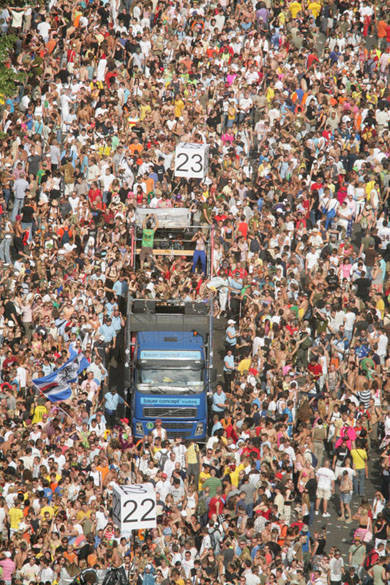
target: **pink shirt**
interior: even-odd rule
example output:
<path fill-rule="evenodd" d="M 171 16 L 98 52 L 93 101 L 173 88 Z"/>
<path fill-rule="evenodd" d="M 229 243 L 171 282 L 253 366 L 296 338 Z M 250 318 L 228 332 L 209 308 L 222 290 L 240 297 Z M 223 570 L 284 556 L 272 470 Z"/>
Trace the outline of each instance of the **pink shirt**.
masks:
<path fill-rule="evenodd" d="M 3 574 L 2 576 L 5 582 L 11 582 L 12 578 L 12 576 L 15 571 L 16 566 L 14 561 L 10 558 L 7 558 L 0 561 L 0 566 L 1 566 L 3 570 Z"/>

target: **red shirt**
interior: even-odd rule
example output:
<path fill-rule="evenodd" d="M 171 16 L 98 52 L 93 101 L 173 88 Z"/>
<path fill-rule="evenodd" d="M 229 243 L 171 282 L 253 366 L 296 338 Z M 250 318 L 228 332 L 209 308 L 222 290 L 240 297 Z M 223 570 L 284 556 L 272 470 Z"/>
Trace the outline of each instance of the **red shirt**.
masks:
<path fill-rule="evenodd" d="M 247 239 L 248 229 L 248 224 L 245 222 L 240 222 L 237 229 L 242 235 L 245 239 Z"/>
<path fill-rule="evenodd" d="M 217 504 L 220 503 L 218 513 L 221 514 L 224 507 L 224 502 L 220 496 L 215 496 L 210 500 L 209 505 L 208 517 L 211 518 L 213 514 L 217 514 Z"/>
<path fill-rule="evenodd" d="M 308 370 L 316 379 L 320 377 L 322 374 L 322 366 L 318 363 L 313 363 L 315 364 L 310 363 L 308 366 Z"/>
<path fill-rule="evenodd" d="M 91 203 L 95 201 L 95 200 L 99 195 L 102 199 L 102 193 L 100 189 L 90 189 L 89 193 L 88 191 L 88 196 L 89 200 Z"/>

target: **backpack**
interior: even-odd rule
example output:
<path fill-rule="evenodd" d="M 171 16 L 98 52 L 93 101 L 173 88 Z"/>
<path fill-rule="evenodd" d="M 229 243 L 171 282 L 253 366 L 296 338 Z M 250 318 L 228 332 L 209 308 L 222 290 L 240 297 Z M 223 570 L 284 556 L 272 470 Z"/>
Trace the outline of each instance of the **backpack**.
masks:
<path fill-rule="evenodd" d="M 202 517 L 208 510 L 208 507 L 205 498 L 201 496 L 198 501 L 197 509 L 197 513 L 198 517 Z"/>
<path fill-rule="evenodd" d="M 369 552 L 368 552 L 363 563 L 364 569 L 368 571 L 375 563 L 378 559 L 379 555 L 375 549 L 373 549 Z"/>
<path fill-rule="evenodd" d="M 159 462 L 159 466 L 160 470 L 163 470 L 166 462 L 168 459 L 168 452 L 165 452 L 161 451 L 161 454 Z"/>

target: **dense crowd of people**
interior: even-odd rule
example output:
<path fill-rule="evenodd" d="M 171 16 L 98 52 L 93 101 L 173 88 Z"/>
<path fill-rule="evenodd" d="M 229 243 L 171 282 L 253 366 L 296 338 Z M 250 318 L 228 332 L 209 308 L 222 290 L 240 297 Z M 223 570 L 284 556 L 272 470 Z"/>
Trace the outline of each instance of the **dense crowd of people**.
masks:
<path fill-rule="evenodd" d="M 389 102 L 390 25 L 388 0 L 302 0 L 216 1 L 53 0 L 0 8 L 1 35 L 15 35 L 5 65 L 19 77 L 14 90 L 1 96 L 0 301 L 0 551 L 0 581 L 6 585 L 90 583 L 92 568 L 102 584 L 112 568 L 123 567 L 126 581 L 143 585 L 265 585 L 386 584 L 390 575 L 388 536 L 390 523 L 389 296 L 390 229 Z M 128 294 L 135 298 L 214 299 L 215 318 L 227 320 L 223 365 L 211 400 L 209 437 L 205 446 L 169 436 L 160 421 L 143 440 L 135 440 L 121 387 L 113 387 L 108 372 L 123 362 L 122 338 Z M 157 499 L 157 528 L 123 536 L 111 517 L 114 485 L 153 482 Z M 153 248 L 157 208 L 189 208 L 192 216 L 194 257 L 160 256 Z M 53 403 L 31 381 L 55 372 L 68 359 L 70 351 L 83 354 L 90 364 L 71 386 L 71 398 Z M 175 177 L 174 156 L 177 143 L 209 144 L 209 168 L 204 180 Z M 142 232 L 141 255 L 134 254 L 131 237 L 139 208 L 151 208 Z M 212 257 L 205 254 L 213 231 Z"/>

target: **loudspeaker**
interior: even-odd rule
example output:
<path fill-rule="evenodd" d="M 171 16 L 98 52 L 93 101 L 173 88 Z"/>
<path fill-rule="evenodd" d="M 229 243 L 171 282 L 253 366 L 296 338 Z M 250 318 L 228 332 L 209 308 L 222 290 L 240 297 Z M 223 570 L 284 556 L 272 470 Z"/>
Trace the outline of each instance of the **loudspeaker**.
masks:
<path fill-rule="evenodd" d="M 155 304 L 153 301 L 145 300 L 134 300 L 132 307 L 133 312 L 134 314 L 147 313 L 152 313 L 153 315 L 154 311 Z"/>
<path fill-rule="evenodd" d="M 198 302 L 193 302 L 189 303 L 186 303 L 185 308 L 185 314 L 190 315 L 207 315 L 208 313 L 208 306 L 206 303 Z"/>

